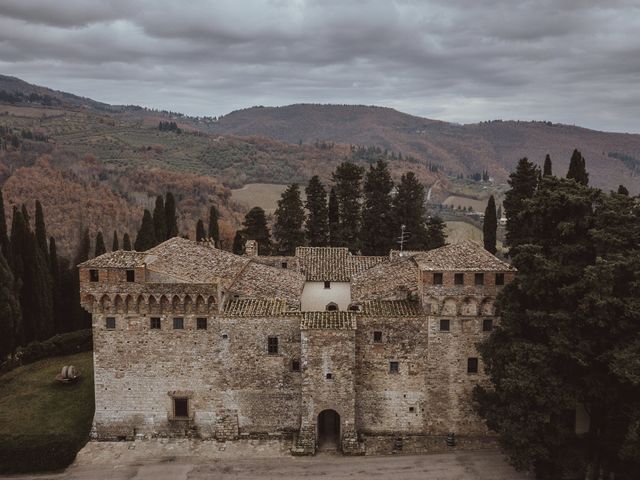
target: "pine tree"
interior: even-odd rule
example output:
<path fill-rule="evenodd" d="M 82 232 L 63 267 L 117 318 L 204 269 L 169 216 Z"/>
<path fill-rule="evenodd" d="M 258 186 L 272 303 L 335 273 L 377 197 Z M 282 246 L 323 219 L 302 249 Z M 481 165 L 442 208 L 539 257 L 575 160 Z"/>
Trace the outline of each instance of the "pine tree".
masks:
<path fill-rule="evenodd" d="M 219 219 L 219 214 L 215 206 L 210 206 L 209 215 L 208 233 L 208 237 L 213 240 L 215 246 L 220 248 L 220 238 L 218 221 Z"/>
<path fill-rule="evenodd" d="M 36 206 L 35 215 L 35 232 L 37 244 L 46 257 L 48 256 L 49 248 L 47 244 L 47 237 L 45 224 L 44 215 L 41 203 L 36 199 L 35 208 Z"/>
<path fill-rule="evenodd" d="M 340 228 L 340 220 L 337 196 L 333 187 L 331 187 L 328 204 L 328 215 L 329 237 L 329 245 L 334 247 L 341 245 Z"/>
<path fill-rule="evenodd" d="M 305 226 L 305 234 L 308 244 L 315 247 L 328 245 L 329 229 L 328 220 L 327 197 L 326 189 L 317 175 L 311 178 L 308 185 L 305 189 L 306 199 L 306 207 L 308 214 Z"/>
<path fill-rule="evenodd" d="M 0 251 L 4 256 L 9 264 L 11 258 L 10 245 L 7 227 L 2 190 L 0 188 Z"/>
<path fill-rule="evenodd" d="M 160 243 L 165 240 L 178 236 L 177 218 L 175 198 L 171 192 L 167 192 L 165 198 L 164 209 L 165 207 L 165 218 L 167 231 L 165 238 L 156 240 Z"/>
<path fill-rule="evenodd" d="M 629 196 L 629 192 L 627 188 L 623 185 L 619 185 L 617 192 L 618 194 L 623 195 Z"/>
<path fill-rule="evenodd" d="M 445 246 L 447 237 L 445 229 L 447 224 L 438 216 L 430 216 L 426 222 L 426 250 L 430 250 L 444 246 Z"/>
<path fill-rule="evenodd" d="M 299 188 L 297 184 L 290 184 L 282 194 L 275 212 L 275 222 L 273 230 L 276 243 L 276 253 L 279 255 L 294 255 L 296 247 L 304 245 L 304 232 L 302 230 L 305 218 L 304 211 Z"/>
<path fill-rule="evenodd" d="M 245 240 L 256 240 L 258 244 L 258 251 L 260 255 L 270 255 L 272 248 L 270 233 L 267 224 L 265 213 L 263 209 L 259 207 L 253 207 L 246 215 L 243 224 L 244 228 L 242 233 Z"/>
<path fill-rule="evenodd" d="M 128 233 L 125 232 L 125 233 L 123 237 L 123 250 L 127 251 L 131 251 L 132 249 L 131 241 Z"/>
<path fill-rule="evenodd" d="M 586 170 L 586 166 L 585 159 L 577 149 L 574 149 L 570 162 L 569 171 L 568 169 L 567 178 L 569 179 L 573 179 L 577 182 L 583 185 L 588 185 L 588 180 L 589 176 Z"/>
<path fill-rule="evenodd" d="M 155 240 L 157 244 L 162 243 L 165 239 L 169 238 L 167 235 L 167 225 L 164 200 L 162 196 L 158 195 L 156 199 L 155 206 L 153 213 L 154 235 Z"/>
<path fill-rule="evenodd" d="M 101 231 L 100 230 L 97 234 L 95 244 L 95 255 L 93 256 L 97 257 L 105 253 L 106 253 L 106 247 L 104 241 L 103 235 Z"/>
<path fill-rule="evenodd" d="M 237 255 L 241 255 L 244 253 L 245 243 L 246 241 L 244 236 L 242 230 L 237 230 L 234 237 L 232 249 L 232 252 Z"/>
<path fill-rule="evenodd" d="M 55 333 L 59 333 L 65 331 L 64 320 L 64 310 L 62 294 L 62 280 L 57 252 L 56 243 L 54 237 L 50 237 L 49 244 L 49 268 L 51 273 L 52 287 L 53 316 L 54 330 Z"/>
<path fill-rule="evenodd" d="M 506 231 L 506 245 L 512 250 L 519 245 L 527 242 L 528 235 L 530 234 L 530 224 L 523 211 L 526 200 L 532 197 L 536 191 L 540 178 L 540 172 L 539 168 L 525 157 L 519 160 L 516 170 L 510 174 L 509 180 L 510 190 L 506 192 L 503 204 L 507 218 Z"/>
<path fill-rule="evenodd" d="M 119 242 L 117 232 L 115 229 L 113 233 L 112 247 L 112 251 L 118 251 L 119 249 Z"/>
<path fill-rule="evenodd" d="M 362 225 L 360 242 L 362 246 L 362 254 L 367 255 L 387 255 L 394 246 L 395 240 L 395 223 L 392 217 L 392 203 L 391 192 L 393 188 L 393 182 L 386 162 L 379 159 L 375 166 L 371 166 L 366 175 L 364 186 L 364 202 L 362 212 Z"/>
<path fill-rule="evenodd" d="M 332 176 L 335 186 L 335 191 L 338 202 L 339 219 L 339 232 L 338 236 L 341 246 L 347 247 L 353 253 L 357 253 L 360 247 L 361 201 L 361 182 L 364 171 L 362 167 L 356 165 L 350 162 L 343 162 L 336 169 Z"/>
<path fill-rule="evenodd" d="M 426 211 L 424 206 L 425 198 L 424 186 L 418 181 L 413 172 L 409 172 L 402 175 L 401 180 L 397 188 L 397 193 L 393 200 L 393 217 L 395 221 L 395 231 L 398 238 L 401 233 L 401 226 L 405 224 L 405 230 L 407 233 L 404 245 L 404 249 L 409 250 L 424 250 L 428 248 L 428 241 L 425 220 Z"/>
<path fill-rule="evenodd" d="M 5 258 L 4 255 L 0 254 L 0 363 L 4 362 L 6 358 L 14 353 L 19 339 L 22 335 L 21 330 L 21 312 L 20 303 L 16 293 L 16 287 L 14 278 L 8 263 Z"/>
<path fill-rule="evenodd" d="M 543 176 L 552 176 L 552 164 L 551 159 L 549 154 L 547 154 L 545 158 L 543 169 Z"/>
<path fill-rule="evenodd" d="M 497 239 L 497 219 L 495 201 L 493 195 L 490 195 L 484 215 L 483 230 L 484 249 L 495 255 L 497 251 L 496 245 Z"/>
<path fill-rule="evenodd" d="M 206 238 L 206 234 L 203 221 L 200 218 L 197 222 L 196 229 L 196 240 L 197 242 L 201 242 L 205 240 Z"/>
<path fill-rule="evenodd" d="M 153 247 L 158 244 L 155 238 L 155 230 L 153 220 L 150 211 L 145 208 L 140 229 L 136 237 L 134 244 L 134 249 L 139 252 L 145 251 Z"/>

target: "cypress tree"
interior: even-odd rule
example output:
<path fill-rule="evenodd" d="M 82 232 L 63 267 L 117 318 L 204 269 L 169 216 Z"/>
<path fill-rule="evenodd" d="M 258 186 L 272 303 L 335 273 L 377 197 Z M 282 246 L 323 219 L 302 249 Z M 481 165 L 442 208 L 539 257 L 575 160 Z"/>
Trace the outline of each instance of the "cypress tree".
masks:
<path fill-rule="evenodd" d="M 220 239 L 218 222 L 219 218 L 219 214 L 215 206 L 211 205 L 209 212 L 208 237 L 214 241 L 214 245 L 219 248 L 220 246 Z"/>
<path fill-rule="evenodd" d="M 26 235 L 27 229 L 22 211 L 18 210 L 15 205 L 13 209 L 11 233 L 11 237 L 10 241 L 11 247 L 11 255 L 10 264 L 16 284 L 19 285 L 24 272 L 23 253 L 26 243 Z"/>
<path fill-rule="evenodd" d="M 352 253 L 356 253 L 360 247 L 361 206 L 360 202 L 361 198 L 361 182 L 364 171 L 362 167 L 356 165 L 350 162 L 343 162 L 336 169 L 332 176 L 335 186 L 336 197 L 338 201 L 339 221 L 339 232 L 338 236 L 341 246 L 347 246 Z"/>
<path fill-rule="evenodd" d="M 0 251 L 4 256 L 8 263 L 11 258 L 10 248 L 9 235 L 8 237 L 7 225 L 4 206 L 3 194 L 0 188 Z"/>
<path fill-rule="evenodd" d="M 492 194 L 489 198 L 485 211 L 483 226 L 483 232 L 484 248 L 491 253 L 495 255 L 497 251 L 496 243 L 497 239 L 497 219 L 495 201 Z"/>
<path fill-rule="evenodd" d="M 253 207 L 246 215 L 243 224 L 244 228 L 242 233 L 245 240 L 256 240 L 258 243 L 258 252 L 262 255 L 270 255 L 272 248 L 270 233 L 267 224 L 265 212 L 261 207 Z"/>
<path fill-rule="evenodd" d="M 232 252 L 237 255 L 241 255 L 244 253 L 245 239 L 242 230 L 237 230 L 234 237 L 232 249 Z"/>
<path fill-rule="evenodd" d="M 308 212 L 305 227 L 305 234 L 307 241 L 310 246 L 327 246 L 329 233 L 327 199 L 327 193 L 317 174 L 310 179 L 308 186 L 305 188 L 306 202 L 305 206 Z"/>
<path fill-rule="evenodd" d="M 428 249 L 429 244 L 425 220 L 426 211 L 424 206 L 425 196 L 424 186 L 418 181 L 413 172 L 409 172 L 402 175 L 401 180 L 397 188 L 397 193 L 393 200 L 393 217 L 395 221 L 395 231 L 398 238 L 401 233 L 401 225 L 405 225 L 407 234 L 405 239 L 404 248 L 408 250 L 423 250 Z"/>
<path fill-rule="evenodd" d="M 0 254 L 0 363 L 15 352 L 18 340 L 21 336 L 21 312 L 20 303 L 16 293 L 16 287 L 14 278 L 8 263 L 5 258 L 4 255 Z"/>
<path fill-rule="evenodd" d="M 340 233 L 340 220 L 338 203 L 337 196 L 333 187 L 331 187 L 328 204 L 328 215 L 329 237 L 329 246 L 339 246 L 341 242 Z"/>
<path fill-rule="evenodd" d="M 73 263 L 67 270 L 63 283 L 64 288 L 68 290 L 67 296 L 71 299 L 71 306 L 67 314 L 68 316 L 66 322 L 65 330 L 70 331 L 81 329 L 91 325 L 91 315 L 82 308 L 80 304 L 80 293 L 79 278 L 77 266 L 78 265 L 88 260 L 90 256 L 91 244 L 89 229 L 85 228 L 81 236 Z"/>
<path fill-rule="evenodd" d="M 395 223 L 392 217 L 392 203 L 391 192 L 393 188 L 393 182 L 386 162 L 379 160 L 374 166 L 372 165 L 366 175 L 364 183 L 364 202 L 362 212 L 362 228 L 360 234 L 363 255 L 387 255 L 394 245 L 395 241 Z"/>
<path fill-rule="evenodd" d="M 49 249 L 47 243 L 47 237 L 45 224 L 44 215 L 41 203 L 37 199 L 34 206 L 36 207 L 35 214 L 35 232 L 37 244 L 41 251 L 47 256 L 48 256 Z"/>
<path fill-rule="evenodd" d="M 112 251 L 116 251 L 119 250 L 119 242 L 117 232 L 115 229 L 113 233 L 112 247 Z"/>
<path fill-rule="evenodd" d="M 93 256 L 97 257 L 105 253 L 106 253 L 106 244 L 105 246 L 103 235 L 101 231 L 98 231 L 97 236 L 96 234 L 95 249 L 95 255 Z"/>
<path fill-rule="evenodd" d="M 617 192 L 618 194 L 623 195 L 629 196 L 629 192 L 627 188 L 623 185 L 619 185 Z"/>
<path fill-rule="evenodd" d="M 158 244 L 155 238 L 155 230 L 152 216 L 149 210 L 145 209 L 142 220 L 140 230 L 139 230 L 134 243 L 134 249 L 140 252 L 148 250 Z"/>
<path fill-rule="evenodd" d="M 89 231 L 88 227 L 83 230 L 83 231 L 78 248 L 76 254 L 74 258 L 74 263 L 73 267 L 77 267 L 77 265 L 86 261 L 90 258 L 91 243 Z"/>
<path fill-rule="evenodd" d="M 124 236 L 123 234 L 123 250 L 127 251 L 131 251 L 132 249 L 131 241 L 128 233 L 125 232 Z"/>
<path fill-rule="evenodd" d="M 539 168 L 525 157 L 519 160 L 518 164 L 515 171 L 511 173 L 508 182 L 511 187 L 511 189 L 505 193 L 505 198 L 503 203 L 507 219 L 506 228 L 506 244 L 511 249 L 515 248 L 519 245 L 527 242 L 528 235 L 530 234 L 530 223 L 523 211 L 526 200 L 532 197 L 536 191 L 540 178 L 540 172 Z"/>
<path fill-rule="evenodd" d="M 53 317 L 54 329 L 54 333 L 60 333 L 65 331 L 64 318 L 64 312 L 62 293 L 62 282 L 56 244 L 54 237 L 50 237 L 49 242 L 49 268 L 51 273 L 52 287 Z"/>
<path fill-rule="evenodd" d="M 159 243 L 165 240 L 178 236 L 177 218 L 176 211 L 176 205 L 174 196 L 171 192 L 167 192 L 165 198 L 164 207 L 165 213 L 166 229 L 166 236 L 162 239 L 157 240 Z"/>
<path fill-rule="evenodd" d="M 204 225 L 203 221 L 200 218 L 197 222 L 196 229 L 196 240 L 197 242 L 201 242 L 205 240 L 206 236 Z"/>
<path fill-rule="evenodd" d="M 552 164 L 551 159 L 549 154 L 547 154 L 545 158 L 543 169 L 543 176 L 552 176 Z"/>
<path fill-rule="evenodd" d="M 158 195 L 156 199 L 155 206 L 153 213 L 154 235 L 155 240 L 158 244 L 163 242 L 167 238 L 167 225 L 165 209 L 165 204 L 162 196 Z"/>
<path fill-rule="evenodd" d="M 429 250 L 445 246 L 447 237 L 445 229 L 447 224 L 438 216 L 430 216 L 426 222 L 426 249 Z"/>
<path fill-rule="evenodd" d="M 304 233 L 302 229 L 305 218 L 299 187 L 297 184 L 290 184 L 282 194 L 275 212 L 274 237 L 276 240 L 276 251 L 278 255 L 294 255 L 296 247 L 304 245 Z"/>
<path fill-rule="evenodd" d="M 567 178 L 569 179 L 573 179 L 577 182 L 583 185 L 588 185 L 588 180 L 589 176 L 586 170 L 586 166 L 585 159 L 577 149 L 574 149 L 570 162 L 569 171 L 568 169 Z"/>

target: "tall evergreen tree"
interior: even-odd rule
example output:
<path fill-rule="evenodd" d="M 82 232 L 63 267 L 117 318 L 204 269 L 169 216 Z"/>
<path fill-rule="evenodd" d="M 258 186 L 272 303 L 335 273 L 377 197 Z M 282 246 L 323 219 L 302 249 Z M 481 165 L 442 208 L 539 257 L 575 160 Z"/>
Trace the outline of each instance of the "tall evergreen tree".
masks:
<path fill-rule="evenodd" d="M 241 255 L 244 253 L 245 243 L 246 241 L 244 236 L 242 230 L 237 230 L 234 237 L 232 249 L 232 252 L 237 255 Z"/>
<path fill-rule="evenodd" d="M 62 290 L 62 281 L 56 244 L 54 237 L 50 237 L 49 242 L 49 268 L 51 273 L 52 287 L 53 319 L 55 333 L 60 333 L 65 331 L 64 318 L 64 302 Z"/>
<path fill-rule="evenodd" d="M 160 243 L 165 240 L 178 236 L 177 218 L 175 198 L 171 192 L 167 192 L 165 198 L 164 206 L 165 208 L 165 217 L 167 232 L 165 238 L 156 240 Z"/>
<path fill-rule="evenodd" d="M 91 315 L 82 308 L 80 302 L 80 297 L 79 278 L 77 266 L 89 259 L 91 250 L 91 240 L 88 226 L 83 230 L 73 262 L 70 268 L 66 269 L 63 278 L 63 290 L 68 292 L 66 296 L 71 299 L 71 306 L 66 313 L 67 316 L 65 330 L 70 331 L 86 328 L 91 325 Z"/>
<path fill-rule="evenodd" d="M 294 255 L 296 247 L 304 245 L 304 233 L 302 229 L 305 218 L 303 206 L 300 193 L 299 186 L 295 183 L 288 186 L 282 194 L 281 198 L 278 202 L 278 206 L 275 212 L 275 222 L 273 231 L 276 242 L 276 251 L 278 255 Z"/>
<path fill-rule="evenodd" d="M 362 224 L 360 241 L 363 255 L 387 255 L 394 246 L 396 237 L 395 226 L 392 216 L 392 201 L 391 192 L 393 188 L 393 184 L 387 163 L 379 159 L 376 164 L 371 166 L 366 175 L 363 188 L 364 194 L 364 202 L 362 210 Z"/>
<path fill-rule="evenodd" d="M 105 253 L 106 253 L 106 247 L 104 241 L 103 235 L 101 231 L 100 230 L 97 234 L 95 244 L 95 255 L 93 256 L 97 257 Z"/>
<path fill-rule="evenodd" d="M 543 168 L 543 176 L 552 176 L 552 164 L 551 159 L 549 154 L 546 154 L 546 155 Z"/>
<path fill-rule="evenodd" d="M 131 241 L 128 233 L 126 231 L 123 236 L 123 250 L 127 251 L 131 251 L 132 249 Z"/>
<path fill-rule="evenodd" d="M 37 244 L 40 249 L 45 255 L 45 257 L 48 257 L 49 248 L 47 244 L 47 238 L 46 229 L 43 210 L 41 203 L 36 199 L 35 206 L 35 232 Z"/>
<path fill-rule="evenodd" d="M 24 264 L 23 260 L 24 256 L 24 251 L 27 241 L 26 236 L 27 232 L 27 228 L 22 211 L 15 206 L 13 208 L 11 235 L 10 243 L 11 245 L 11 258 L 9 263 L 13 273 L 14 278 L 19 289 L 24 271 Z"/>
<path fill-rule="evenodd" d="M 530 228 L 530 223 L 523 211 L 526 200 L 532 197 L 536 191 L 540 178 L 540 172 L 539 168 L 525 157 L 519 160 L 516 170 L 510 174 L 509 180 L 510 190 L 506 192 L 504 201 L 503 203 L 507 219 L 506 228 L 506 244 L 512 250 L 522 243 L 526 243 Z"/>
<path fill-rule="evenodd" d="M 270 255 L 272 250 L 272 246 L 269 229 L 268 230 L 265 212 L 261 207 L 253 207 L 246 215 L 243 224 L 244 228 L 242 233 L 245 240 L 256 240 L 258 244 L 258 252 L 262 255 Z"/>
<path fill-rule="evenodd" d="M 20 303 L 16 293 L 15 281 L 9 265 L 4 256 L 0 253 L 0 364 L 10 355 L 14 354 L 18 341 L 21 337 L 21 312 Z"/>
<path fill-rule="evenodd" d="M 588 180 L 589 176 L 586 170 L 586 166 L 585 159 L 577 149 L 574 149 L 570 162 L 569 171 L 568 169 L 567 178 L 572 179 L 583 185 L 588 185 Z"/>
<path fill-rule="evenodd" d="M 308 213 L 305 225 L 305 235 L 309 246 L 327 246 L 329 233 L 327 199 L 327 194 L 324 186 L 316 174 L 310 180 L 308 185 L 305 189 L 306 199 L 306 208 Z"/>
<path fill-rule="evenodd" d="M 10 263 L 11 256 L 10 249 L 10 245 L 7 227 L 2 190 L 0 188 L 0 251 L 4 256 L 8 263 Z"/>
<path fill-rule="evenodd" d="M 112 251 L 116 251 L 120 249 L 119 246 L 119 242 L 117 232 L 115 229 L 113 233 L 112 247 Z"/>
<path fill-rule="evenodd" d="M 332 187 L 330 191 L 328 203 L 328 215 L 329 237 L 329 245 L 334 247 L 341 245 L 340 228 L 340 222 L 339 207 L 336 193 L 335 192 L 335 188 Z"/>
<path fill-rule="evenodd" d="M 629 194 L 629 192 L 627 188 L 623 185 L 619 185 L 617 192 L 619 194 L 628 196 Z"/>
<path fill-rule="evenodd" d="M 156 199 L 155 206 L 153 213 L 154 235 L 155 240 L 157 244 L 162 243 L 165 239 L 169 238 L 167 235 L 167 222 L 165 210 L 165 205 L 163 197 L 159 194 Z"/>
<path fill-rule="evenodd" d="M 342 246 L 347 246 L 352 253 L 356 253 L 360 248 L 361 207 L 360 203 L 361 199 L 361 182 L 364 171 L 363 168 L 350 162 L 343 162 L 336 169 L 332 176 L 335 186 L 335 190 L 338 202 L 339 218 L 340 216 L 338 237 Z"/>
<path fill-rule="evenodd" d="M 483 234 L 484 248 L 491 253 L 495 255 L 497 251 L 496 243 L 497 241 L 497 217 L 494 196 L 490 195 L 484 215 L 483 230 Z"/>
<path fill-rule="evenodd" d="M 446 225 L 444 221 L 438 216 L 430 216 L 426 222 L 426 249 L 429 250 L 445 246 L 447 237 L 445 229 Z"/>
<path fill-rule="evenodd" d="M 424 187 L 418 180 L 413 172 L 408 172 L 402 175 L 401 180 L 397 188 L 397 193 L 393 200 L 393 217 L 395 221 L 395 231 L 398 238 L 401 233 L 401 225 L 405 225 L 406 237 L 404 245 L 404 249 L 409 250 L 424 250 L 428 248 L 428 239 L 426 226 L 425 209 L 425 194 Z"/>
<path fill-rule="evenodd" d="M 219 219 L 219 215 L 218 211 L 215 206 L 211 205 L 210 207 L 209 214 L 208 233 L 208 237 L 213 240 L 215 246 L 219 248 L 220 246 L 220 238 L 218 221 Z"/>
<path fill-rule="evenodd" d="M 197 242 L 201 242 L 205 240 L 206 238 L 206 234 L 203 221 L 200 218 L 197 222 L 196 229 L 196 240 Z"/>
<path fill-rule="evenodd" d="M 150 211 L 145 208 L 142 220 L 140 230 L 139 230 L 134 243 L 134 249 L 140 252 L 148 250 L 158 244 L 155 237 L 155 230 L 153 220 Z"/>

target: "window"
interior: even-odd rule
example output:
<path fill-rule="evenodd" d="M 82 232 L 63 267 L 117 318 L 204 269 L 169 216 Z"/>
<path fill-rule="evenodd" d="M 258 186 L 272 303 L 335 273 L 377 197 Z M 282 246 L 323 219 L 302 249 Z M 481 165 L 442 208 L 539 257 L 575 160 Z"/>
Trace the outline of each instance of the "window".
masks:
<path fill-rule="evenodd" d="M 348 308 L 349 311 L 353 311 L 357 312 L 360 311 L 360 304 L 356 303 L 353 303 L 349 305 Z"/>
<path fill-rule="evenodd" d="M 495 276 L 495 284 L 498 285 L 504 285 L 504 273 L 497 273 Z"/>
<path fill-rule="evenodd" d="M 223 333 L 222 335 L 222 339 L 225 340 L 229 339 L 228 338 L 228 334 L 227 333 Z"/>
<path fill-rule="evenodd" d="M 268 354 L 278 354 L 278 337 L 268 337 Z"/>
<path fill-rule="evenodd" d="M 399 373 L 399 362 L 395 361 L 391 361 L 389 364 L 389 373 Z"/>
<path fill-rule="evenodd" d="M 205 317 L 199 317 L 198 319 L 197 317 L 196 324 L 197 330 L 206 330 L 207 328 L 207 318 Z"/>
<path fill-rule="evenodd" d="M 436 285 L 442 285 L 443 283 L 443 273 L 433 273 L 433 284 Z"/>
<path fill-rule="evenodd" d="M 326 305 L 326 311 L 338 311 L 338 306 L 336 303 L 332 302 Z"/>
<path fill-rule="evenodd" d="M 468 358 L 467 367 L 467 373 L 478 373 L 478 358 L 471 357 L 473 358 Z"/>
<path fill-rule="evenodd" d="M 413 413 L 415 411 L 415 407 L 409 407 L 409 412 Z"/>
<path fill-rule="evenodd" d="M 300 370 L 300 361 L 297 359 L 293 359 L 291 363 L 291 370 L 295 372 L 299 372 Z"/>
<path fill-rule="evenodd" d="M 91 269 L 89 270 L 90 282 L 98 282 L 99 280 L 99 271 L 96 269 Z"/>
<path fill-rule="evenodd" d="M 326 375 L 326 379 L 332 379 L 332 373 L 327 373 Z"/>
<path fill-rule="evenodd" d="M 106 320 L 106 328 L 109 329 L 115 329 L 116 324 L 116 320 L 115 317 L 107 317 Z"/>
<path fill-rule="evenodd" d="M 184 321 L 183 317 L 177 317 L 173 318 L 173 329 L 184 329 Z"/>
<path fill-rule="evenodd" d="M 288 266 L 287 262 L 282 262 L 281 265 L 282 269 L 287 269 L 288 267 Z"/>
<path fill-rule="evenodd" d="M 189 418 L 189 402 L 188 398 L 178 397 L 173 398 L 174 410 L 174 418 Z"/>
<path fill-rule="evenodd" d="M 450 320 L 448 319 L 441 319 L 440 322 L 440 331 L 450 331 Z"/>
<path fill-rule="evenodd" d="M 491 332 L 493 329 L 493 319 L 483 319 L 482 328 L 483 332 Z"/>
<path fill-rule="evenodd" d="M 475 285 L 478 286 L 484 285 L 484 273 L 475 273 Z"/>
<path fill-rule="evenodd" d="M 462 273 L 455 273 L 454 276 L 454 284 L 457 285 L 464 285 L 464 274 Z"/>
<path fill-rule="evenodd" d="M 331 282 L 329 281 L 324 281 L 324 288 L 326 289 L 330 289 L 331 287 Z"/>
<path fill-rule="evenodd" d="M 382 332 L 380 331 L 374 331 L 373 334 L 373 339 L 374 343 L 382 343 Z"/>
<path fill-rule="evenodd" d="M 135 270 L 126 270 L 126 281 L 129 282 L 135 282 Z"/>
<path fill-rule="evenodd" d="M 161 329 L 161 319 L 158 317 L 151 317 L 150 320 L 150 328 L 153 329 Z"/>

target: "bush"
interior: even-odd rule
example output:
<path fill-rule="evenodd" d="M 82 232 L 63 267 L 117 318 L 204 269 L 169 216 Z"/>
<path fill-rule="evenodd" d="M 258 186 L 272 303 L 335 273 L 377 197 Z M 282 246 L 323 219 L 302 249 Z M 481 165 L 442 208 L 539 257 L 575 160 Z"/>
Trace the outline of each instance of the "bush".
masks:
<path fill-rule="evenodd" d="M 64 468 L 73 462 L 77 453 L 88 440 L 84 431 L 76 435 L 68 433 L 52 433 L 33 435 L 22 435 L 18 434 L 6 435 L 0 438 L 0 474 L 58 470 Z"/>
<path fill-rule="evenodd" d="M 86 329 L 62 334 L 58 334 L 48 339 L 41 342 L 32 342 L 25 346 L 18 349 L 17 356 L 20 360 L 22 365 L 28 364 L 40 359 L 55 356 L 67 355 L 92 350 L 92 333 L 91 329 Z"/>

